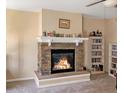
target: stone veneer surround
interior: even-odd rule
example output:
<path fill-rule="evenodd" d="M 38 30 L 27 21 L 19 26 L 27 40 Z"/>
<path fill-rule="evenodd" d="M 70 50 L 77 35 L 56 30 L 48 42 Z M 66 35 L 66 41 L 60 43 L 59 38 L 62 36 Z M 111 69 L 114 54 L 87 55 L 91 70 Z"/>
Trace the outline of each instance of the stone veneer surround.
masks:
<path fill-rule="evenodd" d="M 75 44 L 65 43 L 54 43 L 50 46 L 47 45 L 49 44 L 43 43 L 38 43 L 38 72 L 39 72 L 43 75 L 51 75 L 51 49 L 75 49 L 75 72 L 78 72 L 83 71 L 84 59 L 84 46 L 81 42 L 81 44 L 78 45 L 80 46 L 75 46 Z"/>

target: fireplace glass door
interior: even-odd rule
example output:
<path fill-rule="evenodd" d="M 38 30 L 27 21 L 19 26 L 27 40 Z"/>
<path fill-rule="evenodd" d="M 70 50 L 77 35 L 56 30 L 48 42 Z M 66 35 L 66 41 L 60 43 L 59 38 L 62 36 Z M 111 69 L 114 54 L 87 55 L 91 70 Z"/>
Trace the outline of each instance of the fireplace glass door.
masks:
<path fill-rule="evenodd" d="M 52 75 L 54 73 L 59 73 L 66 72 L 75 71 L 75 50 L 73 49 L 52 49 L 51 52 L 51 71 Z"/>

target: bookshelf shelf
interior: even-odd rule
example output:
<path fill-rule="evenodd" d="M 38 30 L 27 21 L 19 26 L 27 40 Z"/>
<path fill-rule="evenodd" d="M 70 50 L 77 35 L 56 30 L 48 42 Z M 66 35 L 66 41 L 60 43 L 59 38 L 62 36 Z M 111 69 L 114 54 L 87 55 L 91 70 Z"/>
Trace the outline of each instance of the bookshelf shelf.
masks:
<path fill-rule="evenodd" d="M 109 46 L 109 75 L 115 78 L 116 78 L 117 68 L 117 44 L 115 43 L 111 43 Z"/>

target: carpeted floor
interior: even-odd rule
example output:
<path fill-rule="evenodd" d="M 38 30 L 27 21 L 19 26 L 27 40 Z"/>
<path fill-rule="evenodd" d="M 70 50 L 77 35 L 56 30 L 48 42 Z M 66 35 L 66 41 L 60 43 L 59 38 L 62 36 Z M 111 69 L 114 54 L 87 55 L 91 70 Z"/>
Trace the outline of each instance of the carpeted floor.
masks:
<path fill-rule="evenodd" d="M 55 86 L 57 87 L 42 88 L 38 89 L 34 81 L 35 80 L 23 81 L 17 82 L 7 83 L 7 93 L 116 93 L 115 84 L 115 79 L 114 79 L 111 77 L 105 74 L 101 74 L 103 75 L 95 75 L 91 76 L 91 81 L 84 82 L 80 83 L 77 83 L 65 85 Z"/>

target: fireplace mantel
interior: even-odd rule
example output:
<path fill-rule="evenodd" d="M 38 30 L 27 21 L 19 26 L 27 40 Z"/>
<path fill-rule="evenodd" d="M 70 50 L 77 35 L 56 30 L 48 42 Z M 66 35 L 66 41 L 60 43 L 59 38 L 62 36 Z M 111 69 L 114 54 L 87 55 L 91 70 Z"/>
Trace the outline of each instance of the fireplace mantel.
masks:
<path fill-rule="evenodd" d="M 83 43 L 84 40 L 88 40 L 88 38 L 72 37 L 47 37 L 41 36 L 43 37 L 39 37 L 38 36 L 37 41 L 43 43 L 48 43 L 48 46 L 51 46 L 51 43 L 75 43 L 77 47 L 79 44 L 79 43 Z"/>

